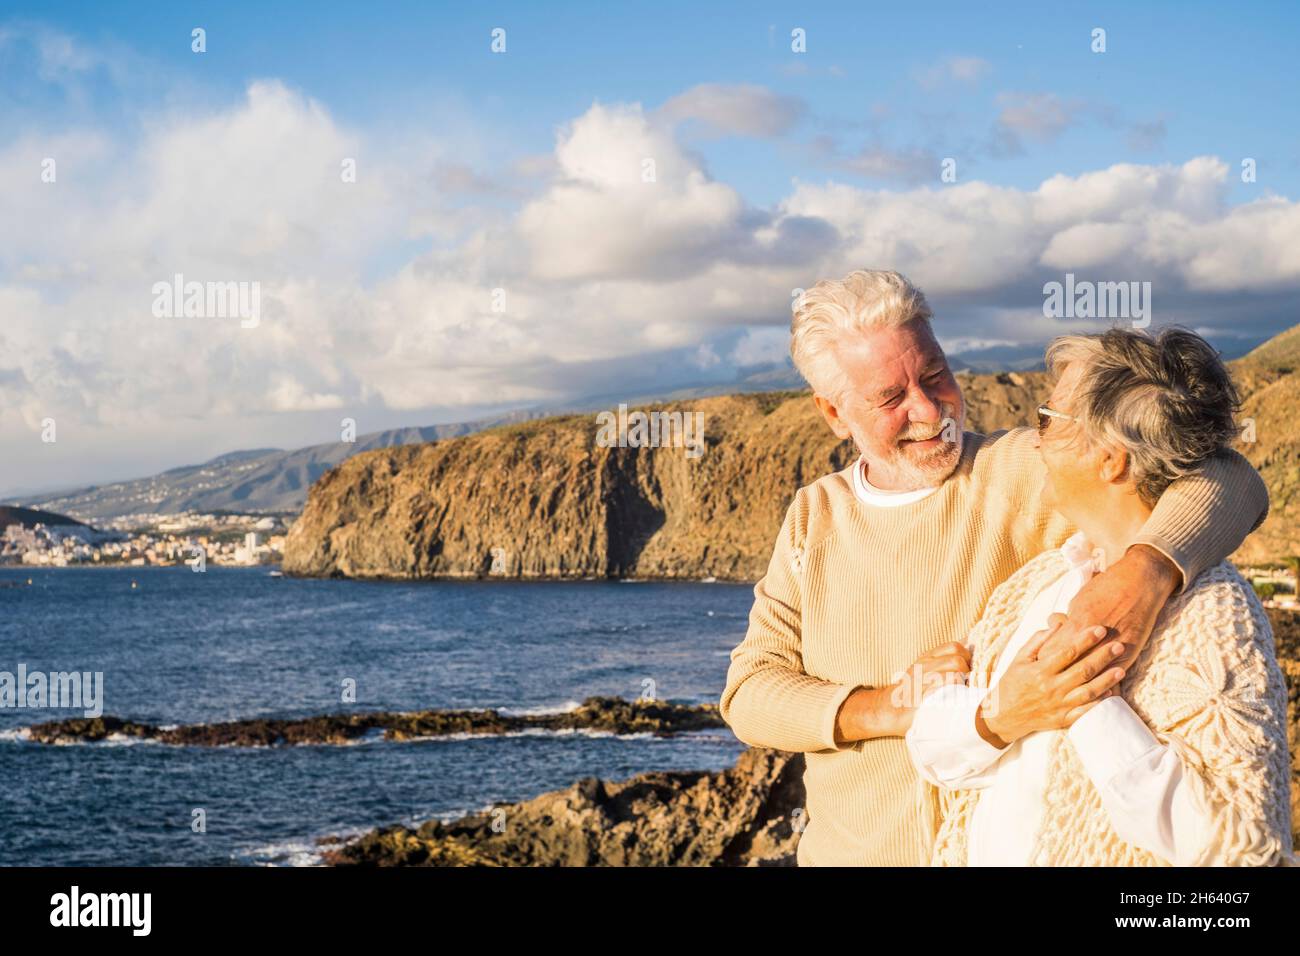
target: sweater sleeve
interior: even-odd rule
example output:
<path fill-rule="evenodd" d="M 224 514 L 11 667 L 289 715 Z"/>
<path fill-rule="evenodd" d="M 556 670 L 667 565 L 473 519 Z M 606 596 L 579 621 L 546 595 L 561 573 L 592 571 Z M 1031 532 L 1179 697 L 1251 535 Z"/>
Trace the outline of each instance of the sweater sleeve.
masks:
<path fill-rule="evenodd" d="M 1290 772 L 1286 723 L 1286 689 L 1274 654 L 1271 630 L 1262 609 L 1242 582 L 1221 577 L 1210 582 L 1200 581 L 1161 639 L 1171 642 L 1168 651 L 1152 664 L 1149 679 L 1163 700 L 1159 718 L 1152 721 L 1154 740 L 1162 744 L 1141 758 L 1165 767 L 1171 786 L 1165 796 L 1178 796 L 1172 808 L 1181 811 L 1166 821 L 1164 838 L 1144 847 L 1180 865 L 1268 866 L 1294 862 L 1290 818 Z M 1137 768 L 1133 772 L 1150 778 L 1154 768 Z"/>
<path fill-rule="evenodd" d="M 833 733 L 838 711 L 855 686 L 818 679 L 805 673 L 802 658 L 802 599 L 799 581 L 803 560 L 803 492 L 799 493 L 791 504 L 773 550 L 767 574 L 756 584 L 747 633 L 743 641 L 733 650 L 725 688 L 720 700 L 720 714 L 740 740 L 751 745 L 795 752 L 852 750 L 857 742 L 837 744 Z"/>
<path fill-rule="evenodd" d="M 1265 519 L 1269 506 L 1267 487 L 1259 474 L 1242 455 L 1231 449 L 1226 449 L 1205 462 L 1198 473 L 1177 480 L 1166 489 L 1135 542 L 1148 545 L 1163 553 L 1180 568 L 1183 574 L 1181 592 L 1204 570 L 1226 560 Z"/>
<path fill-rule="evenodd" d="M 1147 545 L 1167 556 L 1182 573 L 1181 593 L 1204 570 L 1227 558 L 1265 520 L 1269 505 L 1267 488 L 1262 478 L 1244 457 L 1234 450 L 1226 449 L 1206 461 L 1197 473 L 1178 479 L 1165 490 L 1134 543 Z M 999 495 L 1012 509 L 1015 544 L 1024 560 L 1050 548 L 1058 547 L 1074 528 L 1047 504 L 1042 492 L 1045 469 L 1036 445 L 1034 429 L 1019 428 L 989 436 L 989 481 L 997 483 Z"/>

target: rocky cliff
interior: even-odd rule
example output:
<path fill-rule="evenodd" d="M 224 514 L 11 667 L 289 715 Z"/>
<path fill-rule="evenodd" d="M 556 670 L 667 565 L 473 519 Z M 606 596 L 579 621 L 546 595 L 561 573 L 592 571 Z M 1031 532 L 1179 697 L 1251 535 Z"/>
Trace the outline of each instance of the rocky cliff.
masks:
<path fill-rule="evenodd" d="M 344 744 L 376 733 L 394 741 L 464 734 L 509 734 L 530 731 L 594 731 L 619 734 L 648 733 L 661 736 L 725 726 L 715 704 L 693 706 L 653 700 L 591 697 L 574 709 L 560 713 L 511 716 L 492 710 L 429 710 L 410 712 L 367 711 L 288 719 L 262 718 L 164 727 L 109 715 L 92 718 L 73 718 L 40 723 L 26 729 L 26 738 L 36 743 L 59 745 L 135 738 L 182 746 L 278 746 Z"/>
<path fill-rule="evenodd" d="M 502 576 L 522 578 L 608 577 L 757 579 L 764 573 L 774 538 L 795 489 L 851 461 L 851 445 L 835 440 L 805 392 L 773 392 L 702 399 L 645 409 L 704 414 L 705 450 L 695 458 L 682 447 L 637 448 L 600 447 L 595 415 L 552 418 L 424 445 L 388 448 L 354 456 L 323 476 L 311 490 L 304 511 L 287 536 L 284 566 L 290 573 L 315 576 L 410 578 Z M 1250 421 L 1238 447 L 1264 475 L 1272 495 L 1272 514 L 1235 557 L 1242 561 L 1276 560 L 1300 552 L 1300 430 L 1294 417 L 1300 401 L 1300 330 L 1299 326 L 1231 364 L 1246 400 L 1242 415 Z M 963 374 L 959 375 L 968 406 L 968 427 L 981 432 L 1032 423 L 1036 404 L 1051 390 L 1044 373 Z"/>
<path fill-rule="evenodd" d="M 683 447 L 637 448 L 600 447 L 595 415 L 554 418 L 426 445 L 391 448 L 355 456 L 323 476 L 312 489 L 304 512 L 287 535 L 284 568 L 292 574 L 403 578 L 504 576 L 530 578 L 615 577 L 756 579 L 762 575 L 787 504 L 799 487 L 850 462 L 851 445 L 835 440 L 805 392 L 778 392 L 711 398 L 653 407 L 662 411 L 694 411 L 704 414 L 705 451 L 692 459 Z M 962 376 L 972 429 L 992 430 L 1028 421 L 1045 384 L 1040 373 Z"/>
<path fill-rule="evenodd" d="M 1300 325 L 1268 341 L 1241 359 L 1230 364 L 1245 401 L 1242 411 L 1243 439 L 1237 446 L 1262 474 L 1270 490 L 1270 514 L 1264 525 L 1249 537 L 1236 556 L 1237 561 L 1273 561 L 1300 554 L 1300 420 Z"/>

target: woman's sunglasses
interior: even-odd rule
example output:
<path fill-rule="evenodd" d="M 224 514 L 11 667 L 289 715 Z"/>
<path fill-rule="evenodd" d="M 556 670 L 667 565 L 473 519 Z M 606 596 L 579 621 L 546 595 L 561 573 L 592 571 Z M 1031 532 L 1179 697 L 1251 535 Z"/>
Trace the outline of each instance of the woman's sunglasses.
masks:
<path fill-rule="evenodd" d="M 1040 438 L 1044 435 L 1052 418 L 1058 418 L 1078 422 L 1078 418 L 1053 409 L 1044 404 L 1037 407 L 1038 425 L 1038 431 Z"/>

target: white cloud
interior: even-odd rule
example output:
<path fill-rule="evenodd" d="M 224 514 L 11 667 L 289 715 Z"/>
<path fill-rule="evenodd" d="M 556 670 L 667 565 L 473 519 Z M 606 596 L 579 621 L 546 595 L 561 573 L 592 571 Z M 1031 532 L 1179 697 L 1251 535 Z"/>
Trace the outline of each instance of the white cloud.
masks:
<path fill-rule="evenodd" d="M 879 145 L 865 147 L 857 154 L 844 160 L 839 166 L 845 169 L 870 178 L 883 179 L 913 185 L 928 181 L 937 181 L 940 171 L 940 162 L 937 156 L 930 151 L 921 149 L 901 150 L 892 149 Z"/>
<path fill-rule="evenodd" d="M 995 153 L 1017 153 L 1023 150 L 1023 138 L 1040 143 L 1052 143 L 1067 129 L 1077 124 L 1087 110 L 1084 102 L 1073 99 L 1068 100 L 1052 93 L 1033 93 L 1004 92 L 998 95 L 997 100 L 1000 110 L 995 123 L 993 149 Z"/>
<path fill-rule="evenodd" d="M 950 56 L 915 72 L 915 79 L 921 87 L 928 90 L 933 90 L 950 83 L 966 85 L 975 85 L 992 70 L 991 64 L 982 58 L 974 56 Z"/>
<path fill-rule="evenodd" d="M 1136 224 L 1117 222 L 1087 222 L 1071 226 L 1053 235 L 1039 259 L 1046 266 L 1063 269 L 1078 269 L 1089 268 L 1114 262 L 1120 255 L 1131 249 L 1140 236 L 1142 230 Z"/>
<path fill-rule="evenodd" d="M 556 150 L 561 176 L 546 193 L 523 208 L 517 222 L 518 237 L 526 244 L 533 276 L 554 280 L 684 274 L 704 268 L 719 247 L 742 240 L 738 231 L 745 204 L 732 188 L 709 179 L 694 158 L 680 148 L 667 127 L 649 121 L 638 105 L 605 107 L 598 103 L 561 133 Z"/>
<path fill-rule="evenodd" d="M 860 267 L 893 267 L 911 275 L 939 306 L 938 328 L 954 341 L 1035 342 L 1061 330 L 1041 314 L 1041 284 L 1064 271 L 1106 270 L 1099 278 L 1153 280 L 1158 308 L 1232 310 L 1256 295 L 1300 290 L 1300 205 L 1274 196 L 1231 207 L 1227 164 L 1211 156 L 1165 165 L 1122 164 L 1076 176 L 1054 176 L 1029 191 L 968 181 L 954 186 L 875 191 L 838 182 L 798 183 L 772 208 L 753 208 L 731 185 L 715 180 L 662 116 L 632 104 L 596 104 L 559 130 L 551 155 L 503 158 L 500 171 L 465 163 L 448 141 L 387 139 L 340 124 L 323 105 L 274 81 L 253 83 L 241 101 L 216 112 L 154 116 L 133 138 L 74 128 L 50 138 L 20 137 L 0 150 L 0 263 L 0 454 L 28 464 L 39 421 L 52 415 L 85 452 L 113 445 L 103 436 L 172 436 L 199 428 L 218 452 L 280 434 L 283 445 L 321 440 L 295 424 L 304 416 L 338 417 L 359 408 L 396 410 L 418 425 L 439 414 L 652 387 L 784 358 L 792 289 Z M 151 284 L 179 272 L 197 281 L 258 280 L 263 294 L 261 323 L 245 330 L 236 319 L 157 319 L 150 313 Z M 474 205 L 501 183 L 528 196 L 515 208 Z M 40 183 L 40 158 L 53 153 L 60 160 L 57 184 Z M 357 159 L 357 183 L 341 182 L 340 162 Z"/>
<path fill-rule="evenodd" d="M 941 189 L 922 189 L 905 192 L 868 192 L 837 184 L 800 186 L 783 206 L 787 211 L 828 220 L 843 237 L 841 263 L 888 264 L 912 275 L 934 294 L 952 296 L 979 292 L 1013 300 L 1017 289 L 1032 290 L 1044 269 L 1070 271 L 1105 266 L 1108 278 L 1152 280 L 1167 299 L 1194 292 L 1261 292 L 1300 288 L 1300 204 L 1276 196 L 1233 207 L 1227 204 L 1227 165 L 1215 157 L 1200 157 L 1179 165 L 1141 166 L 1123 164 L 1075 177 L 1056 175 L 1031 192 L 972 183 Z"/>
<path fill-rule="evenodd" d="M 668 122 L 697 121 L 714 135 L 733 135 L 757 137 L 775 137 L 784 134 L 806 114 L 806 105 L 799 98 L 778 94 L 764 87 L 746 84 L 700 84 L 674 97 L 660 107 L 659 114 Z"/>
<path fill-rule="evenodd" d="M 788 324 L 781 326 L 772 326 L 746 329 L 732 350 L 730 358 L 735 365 L 743 367 L 779 363 L 785 361 L 789 355 L 790 334 Z"/>

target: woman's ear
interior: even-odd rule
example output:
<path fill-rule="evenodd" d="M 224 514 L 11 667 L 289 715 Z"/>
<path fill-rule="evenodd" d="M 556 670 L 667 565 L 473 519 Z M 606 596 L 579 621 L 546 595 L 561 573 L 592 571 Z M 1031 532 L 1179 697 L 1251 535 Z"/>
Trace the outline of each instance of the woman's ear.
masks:
<path fill-rule="evenodd" d="M 814 402 L 835 435 L 842 440 L 851 438 L 851 431 L 840 415 L 837 407 L 826 398 L 820 395 L 814 395 Z"/>
<path fill-rule="evenodd" d="M 1127 451 L 1117 446 L 1104 446 L 1099 453 L 1099 476 L 1104 482 L 1115 483 L 1125 480 L 1128 472 L 1129 455 Z"/>

